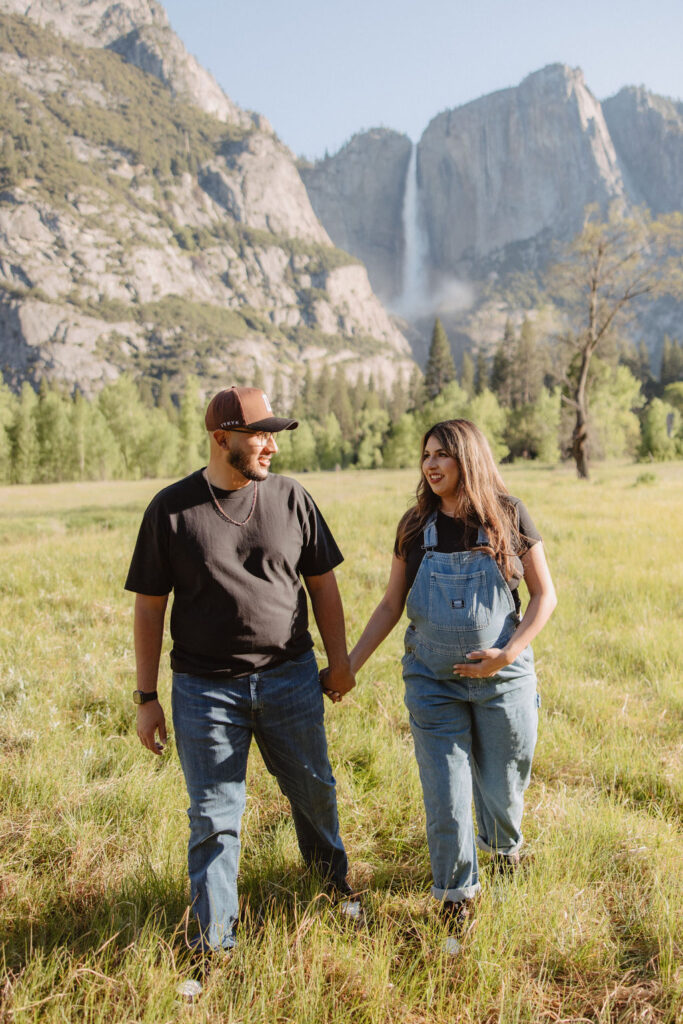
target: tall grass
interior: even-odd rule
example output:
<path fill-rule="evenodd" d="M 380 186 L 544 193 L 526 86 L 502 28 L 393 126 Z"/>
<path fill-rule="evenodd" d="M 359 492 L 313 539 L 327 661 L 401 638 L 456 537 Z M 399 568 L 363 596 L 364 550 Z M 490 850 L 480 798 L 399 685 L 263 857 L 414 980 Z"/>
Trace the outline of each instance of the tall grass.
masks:
<path fill-rule="evenodd" d="M 169 1021 L 424 1022 L 673 1022 L 683 1020 L 681 817 L 683 808 L 681 600 L 683 465 L 654 467 L 654 480 L 639 482 L 638 466 L 598 467 L 592 483 L 577 482 L 570 471 L 512 467 L 505 474 L 512 491 L 524 499 L 543 534 L 561 603 L 535 647 L 542 699 L 540 737 L 524 821 L 530 855 L 524 872 L 507 881 L 494 878 L 484 863 L 484 889 L 475 926 L 458 958 L 441 953 L 443 932 L 428 898 L 430 876 L 420 792 L 402 697 L 400 626 L 360 674 L 357 689 L 339 706 L 327 705 L 327 727 L 353 884 L 365 890 L 366 919 L 361 927 L 342 923 L 301 866 L 285 800 L 253 751 L 241 866 L 242 920 L 237 951 L 213 970 L 198 1005 L 179 1003 L 175 984 L 191 971 L 182 947 L 187 926 L 186 795 L 173 746 L 158 760 L 142 749 L 133 730 L 132 599 L 122 588 L 142 509 L 159 482 L 0 488 L 3 569 L 0 584 L 0 912 L 4 982 L 0 982 L 0 1021 Z M 396 522 L 411 497 L 414 472 L 311 474 L 303 479 L 325 514 L 347 558 L 338 571 L 351 641 L 356 639 L 386 582 Z M 168 708 L 169 672 L 164 666 L 160 688 Z"/>

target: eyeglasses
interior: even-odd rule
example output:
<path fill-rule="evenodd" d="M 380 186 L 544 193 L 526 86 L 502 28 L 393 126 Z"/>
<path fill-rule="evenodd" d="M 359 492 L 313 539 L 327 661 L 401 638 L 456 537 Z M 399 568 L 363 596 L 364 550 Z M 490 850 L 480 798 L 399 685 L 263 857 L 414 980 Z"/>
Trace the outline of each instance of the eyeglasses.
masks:
<path fill-rule="evenodd" d="M 247 434 L 255 439 L 257 443 L 263 445 L 267 444 L 270 440 L 274 440 L 274 436 L 273 432 L 253 431 L 242 428 L 230 428 L 235 432 Z"/>

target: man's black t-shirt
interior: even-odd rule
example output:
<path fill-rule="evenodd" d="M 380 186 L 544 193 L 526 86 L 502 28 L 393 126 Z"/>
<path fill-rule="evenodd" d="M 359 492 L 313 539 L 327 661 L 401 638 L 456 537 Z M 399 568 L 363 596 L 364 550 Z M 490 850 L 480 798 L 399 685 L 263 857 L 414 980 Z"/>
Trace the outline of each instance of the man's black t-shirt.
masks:
<path fill-rule="evenodd" d="M 464 520 L 451 517 L 439 511 L 437 515 L 437 551 L 450 553 L 468 550 L 476 545 L 478 527 L 465 524 Z M 520 558 L 536 543 L 542 539 L 526 507 L 520 499 L 510 496 L 509 499 L 515 508 L 517 515 L 517 524 L 522 545 L 517 554 Z M 421 533 L 413 540 L 406 553 L 406 575 L 409 588 L 413 585 L 424 554 L 423 547 L 423 534 Z M 518 612 L 520 607 L 520 600 L 517 592 L 519 581 L 514 578 L 508 581 Z M 395 544 L 394 552 L 398 556 L 398 539 Z"/>
<path fill-rule="evenodd" d="M 136 593 L 161 596 L 174 591 L 171 619 L 171 666 L 175 671 L 214 677 L 239 675 L 269 668 L 311 649 L 306 595 L 300 577 L 320 575 L 334 568 L 344 559 L 312 498 L 296 480 L 272 474 L 260 482 L 253 514 L 242 527 L 225 520 L 213 503 L 203 469 L 158 492 L 145 512 L 125 587 Z M 253 504 L 254 482 L 234 492 L 213 488 L 222 510 L 239 523 L 246 519 Z"/>

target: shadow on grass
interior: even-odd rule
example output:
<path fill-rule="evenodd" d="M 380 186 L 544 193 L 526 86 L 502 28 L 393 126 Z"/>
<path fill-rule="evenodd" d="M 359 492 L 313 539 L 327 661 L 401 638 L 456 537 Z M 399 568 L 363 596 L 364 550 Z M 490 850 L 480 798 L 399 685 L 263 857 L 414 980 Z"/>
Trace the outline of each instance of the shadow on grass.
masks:
<path fill-rule="evenodd" d="M 188 908 L 189 896 L 186 882 L 173 877 L 161 877 L 145 870 L 139 877 L 127 876 L 115 890 L 99 891 L 85 888 L 66 897 L 59 893 L 22 916 L 16 915 L 0 927 L 0 944 L 4 949 L 5 963 L 8 969 L 18 971 L 25 967 L 37 951 L 47 954 L 66 947 L 74 958 L 82 958 L 95 953 L 107 942 L 112 953 L 125 950 L 144 931 L 152 931 L 182 952 L 186 939 L 196 934 L 196 926 Z M 271 916 L 277 917 L 287 930 L 297 927 L 303 912 L 318 911 L 323 914 L 334 907 L 334 901 L 326 891 L 325 880 L 315 871 L 298 862 L 285 864 L 280 870 L 252 870 L 239 880 L 240 898 L 240 926 L 257 933 Z M 353 882 L 360 893 L 406 894 L 429 890 L 429 881 L 421 868 L 381 866 Z"/>

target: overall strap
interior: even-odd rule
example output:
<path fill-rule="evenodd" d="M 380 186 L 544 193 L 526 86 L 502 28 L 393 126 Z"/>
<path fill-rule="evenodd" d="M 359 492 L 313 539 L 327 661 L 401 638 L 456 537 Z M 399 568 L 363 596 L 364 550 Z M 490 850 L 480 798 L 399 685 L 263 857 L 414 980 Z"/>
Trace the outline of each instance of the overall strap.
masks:
<path fill-rule="evenodd" d="M 437 514 L 435 511 L 425 523 L 423 534 L 423 543 L 422 547 L 424 552 L 431 552 L 436 548 L 438 541 L 436 525 Z"/>
<path fill-rule="evenodd" d="M 478 529 L 476 544 L 477 547 L 484 546 L 489 546 L 490 542 L 489 541 L 488 534 L 484 526 L 480 525 Z"/>

